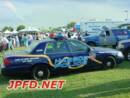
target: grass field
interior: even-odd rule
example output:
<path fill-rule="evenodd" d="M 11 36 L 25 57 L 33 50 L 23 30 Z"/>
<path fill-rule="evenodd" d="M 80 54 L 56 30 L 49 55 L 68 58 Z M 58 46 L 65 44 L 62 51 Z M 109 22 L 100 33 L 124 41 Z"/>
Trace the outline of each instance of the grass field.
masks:
<path fill-rule="evenodd" d="M 48 91 L 42 90 L 37 90 L 33 91 L 29 90 L 21 90 L 9 91 L 5 88 L 8 86 L 8 82 L 11 78 L 4 77 L 0 75 L 0 98 L 130 98 L 130 62 L 125 61 L 125 62 L 120 65 L 119 66 L 118 68 L 111 70 L 105 70 L 99 71 L 87 72 L 76 74 L 72 74 L 64 76 L 60 76 L 53 79 L 64 79 L 66 80 L 66 84 L 64 85 L 63 90 L 55 90 L 51 91 L 47 90 Z"/>

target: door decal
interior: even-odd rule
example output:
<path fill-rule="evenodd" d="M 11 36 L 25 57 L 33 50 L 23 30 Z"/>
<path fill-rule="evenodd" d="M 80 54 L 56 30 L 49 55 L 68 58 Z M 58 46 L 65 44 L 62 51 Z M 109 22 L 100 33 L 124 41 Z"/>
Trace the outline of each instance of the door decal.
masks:
<path fill-rule="evenodd" d="M 76 57 L 67 57 L 55 59 L 54 63 L 55 61 L 55 64 L 54 64 L 56 68 L 58 67 L 62 67 L 62 68 L 66 67 L 71 68 L 76 68 L 76 67 L 80 68 L 82 65 L 82 67 L 87 64 L 88 60 L 88 57 L 86 56 L 80 56 Z"/>

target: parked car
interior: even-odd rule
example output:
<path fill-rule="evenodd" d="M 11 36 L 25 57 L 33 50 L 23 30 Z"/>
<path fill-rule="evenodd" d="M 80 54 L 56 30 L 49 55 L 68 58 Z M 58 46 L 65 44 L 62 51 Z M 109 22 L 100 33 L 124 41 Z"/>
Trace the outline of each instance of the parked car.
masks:
<path fill-rule="evenodd" d="M 74 39 L 55 38 L 53 39 L 48 39 L 41 42 L 36 45 L 31 51 L 26 54 L 24 54 L 8 55 L 4 57 L 2 68 L 2 74 L 5 75 L 21 74 L 30 75 L 35 79 L 45 79 L 49 78 L 50 73 L 54 73 L 61 70 L 69 70 L 84 69 L 100 67 L 101 68 L 113 68 L 115 67 L 122 62 L 124 57 L 122 53 L 120 51 L 108 48 L 94 47 L 94 48 L 89 46 L 82 42 Z"/>
<path fill-rule="evenodd" d="M 121 50 L 123 53 L 125 57 L 125 59 L 126 59 L 130 61 L 130 39 L 126 40 L 124 40 L 119 42 L 117 46 L 117 49 Z"/>

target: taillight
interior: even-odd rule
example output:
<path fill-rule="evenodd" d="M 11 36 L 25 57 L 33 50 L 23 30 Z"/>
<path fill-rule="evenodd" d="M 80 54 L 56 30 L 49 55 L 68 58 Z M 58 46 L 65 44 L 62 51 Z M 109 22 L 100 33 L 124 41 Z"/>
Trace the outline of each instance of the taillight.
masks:
<path fill-rule="evenodd" d="M 11 64 L 10 60 L 6 58 L 4 58 L 3 62 L 5 66 L 7 66 Z"/>

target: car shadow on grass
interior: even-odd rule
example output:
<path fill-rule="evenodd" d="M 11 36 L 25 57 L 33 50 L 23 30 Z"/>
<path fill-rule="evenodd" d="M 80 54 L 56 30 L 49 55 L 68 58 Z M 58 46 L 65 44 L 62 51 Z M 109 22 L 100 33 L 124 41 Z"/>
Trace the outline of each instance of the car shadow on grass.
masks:
<path fill-rule="evenodd" d="M 128 80 L 121 80 L 109 82 L 103 84 L 86 87 L 84 84 L 84 88 L 76 88 L 70 89 L 72 88 L 68 88 L 61 90 L 54 90 L 50 91 L 50 90 L 47 91 L 43 90 L 45 91 L 40 90 L 42 91 L 23 91 L 16 93 L 12 93 L 5 96 L 4 98 L 89 98 L 106 97 L 110 97 L 114 95 L 123 94 L 125 94 L 130 93 L 130 79 L 126 79 Z M 69 90 L 66 90 L 67 89 Z"/>
<path fill-rule="evenodd" d="M 100 71 L 104 71 L 104 69 L 102 69 L 99 67 L 95 68 L 86 68 L 88 69 L 84 68 L 73 70 L 60 70 L 58 71 L 54 74 L 55 73 L 51 74 L 51 75 L 49 79 L 53 79 L 58 78 L 62 76 L 66 76 L 78 74 L 83 73 L 84 73 L 88 72 L 86 73 L 91 72 L 97 71 L 95 72 Z M 29 74 L 27 75 L 22 74 L 24 75 L 19 75 L 15 74 L 17 75 L 4 76 L 0 75 L 0 86 L 6 84 L 10 83 L 9 82 L 9 80 L 32 80 L 33 79 Z M 122 67 L 120 64 L 119 68 Z"/>
<path fill-rule="evenodd" d="M 101 70 L 99 69 L 86 69 L 88 70 L 84 69 L 77 69 L 75 70 L 60 70 L 55 73 L 56 74 L 51 74 L 50 78 L 48 79 L 52 79 L 57 78 L 63 76 L 67 76 L 77 74 L 88 72 L 97 71 Z M 34 79 L 30 76 L 32 75 L 27 74 L 29 75 L 24 74 L 26 75 L 22 74 L 24 75 L 19 75 L 15 74 L 17 75 L 4 76 L 0 75 L 0 86 L 6 84 L 10 83 L 9 82 L 9 80 L 31 80 Z"/>

